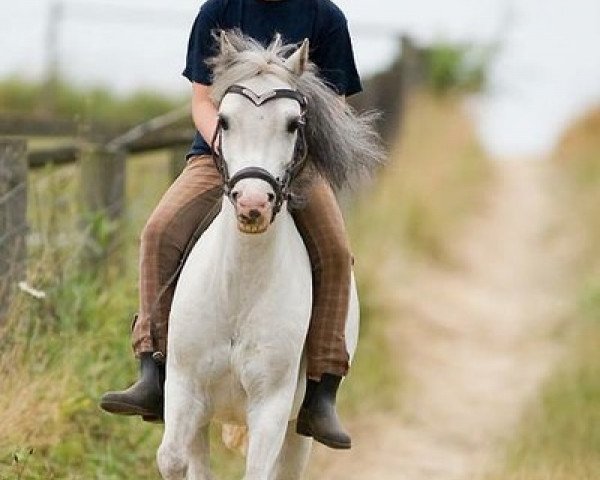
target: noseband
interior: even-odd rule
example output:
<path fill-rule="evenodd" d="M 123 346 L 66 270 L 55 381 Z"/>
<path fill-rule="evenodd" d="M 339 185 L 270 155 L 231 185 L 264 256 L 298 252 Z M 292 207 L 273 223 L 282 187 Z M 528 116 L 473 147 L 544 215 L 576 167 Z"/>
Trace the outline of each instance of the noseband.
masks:
<path fill-rule="evenodd" d="M 270 184 L 273 189 L 275 196 L 271 223 L 281 208 L 284 201 L 290 198 L 290 186 L 292 182 L 300 172 L 305 163 L 307 156 L 307 145 L 305 133 L 307 101 L 305 97 L 296 90 L 288 89 L 274 89 L 259 95 L 248 88 L 238 85 L 232 85 L 225 91 L 223 98 L 228 94 L 238 94 L 252 102 L 256 107 L 260 107 L 266 103 L 277 99 L 286 98 L 297 101 L 301 108 L 300 118 L 298 122 L 297 139 L 292 159 L 287 165 L 281 178 L 275 177 L 265 169 L 260 167 L 245 167 L 230 177 L 222 149 L 223 118 L 219 117 L 216 130 L 211 143 L 212 155 L 217 169 L 222 177 L 224 185 L 224 192 L 233 203 L 232 193 L 236 184 L 243 179 L 253 178 L 262 180 Z"/>

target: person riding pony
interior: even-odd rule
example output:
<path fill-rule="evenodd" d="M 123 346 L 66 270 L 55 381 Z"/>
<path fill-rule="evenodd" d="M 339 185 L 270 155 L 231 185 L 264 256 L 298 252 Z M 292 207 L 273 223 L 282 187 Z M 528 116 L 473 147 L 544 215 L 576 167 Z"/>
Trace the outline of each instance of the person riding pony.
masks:
<path fill-rule="evenodd" d="M 139 291 L 139 312 L 133 324 L 133 349 L 140 362 L 140 377 L 136 383 L 124 391 L 105 393 L 101 400 L 101 407 L 111 413 L 143 416 L 145 420 L 156 421 L 163 417 L 163 390 L 168 321 L 174 290 L 171 280 L 190 241 L 197 238 L 197 225 L 208 225 L 223 192 L 222 177 L 215 165 L 210 144 L 218 125 L 217 108 L 211 97 L 212 69 L 205 61 L 214 55 L 218 47 L 213 34 L 215 30 L 236 29 L 266 46 L 278 33 L 288 43 L 299 43 L 306 39 L 310 42 L 309 58 L 317 67 L 320 75 L 341 98 L 358 93 L 361 89 L 346 19 L 341 10 L 330 0 L 208 0 L 202 5 L 191 31 L 184 75 L 193 84 L 192 112 L 197 133 L 182 173 L 164 195 L 141 233 Z M 348 312 L 352 258 L 342 216 L 330 181 L 321 176 L 312 181 L 303 208 L 292 211 L 295 223 L 308 251 L 313 275 L 313 305 L 306 343 L 308 381 L 298 423 L 308 427 L 299 432 L 334 448 L 351 448 L 351 439 L 342 426 L 335 410 L 336 396 L 341 379 L 348 373 L 349 361 L 345 337 L 345 323 Z"/>

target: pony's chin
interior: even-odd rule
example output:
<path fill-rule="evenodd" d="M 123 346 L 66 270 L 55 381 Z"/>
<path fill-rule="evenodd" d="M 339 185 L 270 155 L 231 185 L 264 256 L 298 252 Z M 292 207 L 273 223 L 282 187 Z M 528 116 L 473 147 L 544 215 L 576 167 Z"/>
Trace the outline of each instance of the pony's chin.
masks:
<path fill-rule="evenodd" d="M 268 228 L 268 224 L 253 225 L 238 223 L 238 230 L 242 233 L 251 235 L 255 235 L 264 233 L 267 229 Z"/>

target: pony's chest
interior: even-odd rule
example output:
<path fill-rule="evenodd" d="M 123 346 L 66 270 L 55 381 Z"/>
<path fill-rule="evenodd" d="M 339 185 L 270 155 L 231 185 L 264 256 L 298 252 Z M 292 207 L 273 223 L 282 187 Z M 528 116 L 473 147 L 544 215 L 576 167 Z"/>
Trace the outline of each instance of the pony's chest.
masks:
<path fill-rule="evenodd" d="M 199 357 L 204 357 L 206 363 L 217 376 L 227 373 L 239 378 L 246 376 L 258 375 L 267 368 L 271 370 L 275 366 L 280 365 L 286 367 L 290 365 L 290 359 L 294 359 L 301 350 L 303 345 L 308 323 L 309 308 L 301 316 L 293 316 L 280 320 L 279 324 L 274 324 L 272 316 L 253 315 L 241 316 L 236 319 L 221 318 L 219 332 L 208 333 Z"/>
<path fill-rule="evenodd" d="M 278 332 L 272 328 L 253 328 L 249 325 L 245 324 L 225 335 L 219 335 L 195 352 L 197 360 L 193 369 L 189 375 L 198 379 L 197 395 L 210 398 L 216 419 L 225 422 L 244 422 L 248 399 L 255 397 L 258 393 L 268 391 L 281 383 L 297 377 L 302 350 L 304 331 L 291 336 L 283 329 Z"/>
<path fill-rule="evenodd" d="M 168 357 L 173 369 L 179 372 L 182 378 L 192 379 L 190 387 L 199 396 L 208 396 L 215 410 L 222 411 L 223 418 L 240 409 L 254 393 L 268 391 L 270 387 L 264 384 L 280 385 L 282 381 L 296 378 L 308 327 L 312 302 L 312 286 L 310 266 L 304 245 L 297 232 L 278 232 L 287 240 L 269 257 L 247 256 L 231 262 L 224 245 L 220 227 L 221 217 L 203 236 L 193 250 L 179 280 L 172 306 L 169 326 Z"/>

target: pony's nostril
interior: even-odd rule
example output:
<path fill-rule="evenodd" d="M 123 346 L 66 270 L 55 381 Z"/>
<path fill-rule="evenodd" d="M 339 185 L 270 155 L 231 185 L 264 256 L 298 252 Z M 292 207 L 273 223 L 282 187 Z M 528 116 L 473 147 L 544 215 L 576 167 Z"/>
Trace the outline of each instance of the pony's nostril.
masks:
<path fill-rule="evenodd" d="M 255 220 L 258 219 L 261 215 L 261 214 L 258 209 L 253 209 L 248 212 L 249 219 Z"/>

